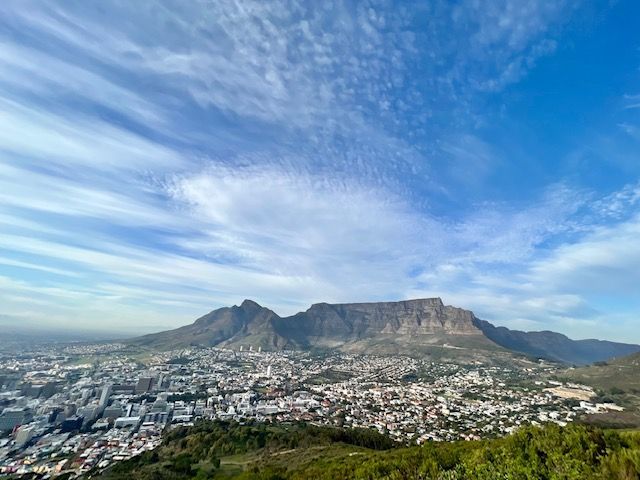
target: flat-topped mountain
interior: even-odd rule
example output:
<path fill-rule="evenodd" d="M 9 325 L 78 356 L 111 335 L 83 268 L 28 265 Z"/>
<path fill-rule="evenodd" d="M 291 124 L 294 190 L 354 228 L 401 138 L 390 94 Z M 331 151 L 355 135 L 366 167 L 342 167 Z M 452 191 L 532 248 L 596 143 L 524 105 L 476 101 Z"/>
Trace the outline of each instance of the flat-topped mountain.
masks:
<path fill-rule="evenodd" d="M 385 333 L 418 335 L 443 333 L 454 335 L 478 335 L 482 333 L 474 324 L 473 312 L 450 306 L 445 306 L 440 298 L 422 299 L 392 302 L 336 304 L 321 303 L 312 305 L 307 311 L 291 317 L 291 321 L 298 321 L 306 324 L 313 334 L 319 336 L 342 334 L 359 338 L 363 335 Z M 338 325 L 342 331 L 337 332 L 330 330 Z"/>
<path fill-rule="evenodd" d="M 482 338 L 482 333 L 474 324 L 474 316 L 472 312 L 454 307 L 444 305 L 440 298 L 431 298 L 391 302 L 336 304 L 321 303 L 312 305 L 308 310 L 280 320 L 281 332 L 289 332 L 297 344 L 310 347 L 314 346 L 331 347 L 345 346 L 376 337 L 386 337 L 390 340 L 403 339 L 411 343 L 432 343 L 438 338 L 455 337 L 454 342 L 468 336 Z"/>
<path fill-rule="evenodd" d="M 266 350 L 293 349 L 337 349 L 348 352 L 373 353 L 404 353 L 419 354 L 435 348 L 479 352 L 498 352 L 513 351 L 536 357 L 578 364 L 585 364 L 639 351 L 640 346 L 611 342 L 589 341 L 575 341 L 555 332 L 520 332 L 498 327 L 477 318 L 471 311 L 444 304 L 439 297 L 391 302 L 334 304 L 324 303 L 314 304 L 307 310 L 285 318 L 251 300 L 245 300 L 241 305 L 217 309 L 198 319 L 192 324 L 173 330 L 137 337 L 131 343 L 162 349 L 180 348 L 192 346 L 247 347 L 262 348 Z"/>

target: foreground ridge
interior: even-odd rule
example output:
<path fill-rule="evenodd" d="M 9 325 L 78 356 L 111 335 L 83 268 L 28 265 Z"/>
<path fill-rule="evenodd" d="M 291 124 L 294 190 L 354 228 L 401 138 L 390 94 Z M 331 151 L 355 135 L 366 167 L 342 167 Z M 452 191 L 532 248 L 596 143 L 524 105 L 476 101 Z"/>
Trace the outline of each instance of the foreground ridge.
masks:
<path fill-rule="evenodd" d="M 98 477 L 106 479 L 187 479 L 212 478 L 272 480 L 277 479 L 421 479 L 478 480 L 504 478 L 534 478 L 594 480 L 638 478 L 640 471 L 640 432 L 616 432 L 576 425 L 565 426 L 525 427 L 505 438 L 470 442 L 442 442 L 410 447 L 395 443 L 385 436 L 367 429 L 341 429 L 300 424 L 287 425 L 245 424 L 215 421 L 198 423 L 193 427 L 176 429 L 165 435 L 162 447 L 113 466 Z"/>

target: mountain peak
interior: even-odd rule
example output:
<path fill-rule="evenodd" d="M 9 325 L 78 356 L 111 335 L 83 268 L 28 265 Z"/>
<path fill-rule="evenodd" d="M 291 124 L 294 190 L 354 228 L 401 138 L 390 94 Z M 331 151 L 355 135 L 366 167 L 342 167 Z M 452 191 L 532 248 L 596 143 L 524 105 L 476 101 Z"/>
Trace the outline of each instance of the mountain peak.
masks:
<path fill-rule="evenodd" d="M 257 309 L 264 308 L 256 302 L 250 299 L 244 299 L 240 306 L 243 310 L 253 309 Z"/>

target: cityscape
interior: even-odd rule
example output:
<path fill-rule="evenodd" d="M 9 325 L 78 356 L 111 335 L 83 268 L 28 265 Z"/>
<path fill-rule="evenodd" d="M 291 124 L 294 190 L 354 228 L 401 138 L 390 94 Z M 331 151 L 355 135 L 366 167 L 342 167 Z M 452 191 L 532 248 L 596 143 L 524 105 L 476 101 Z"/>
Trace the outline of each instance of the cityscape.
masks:
<path fill-rule="evenodd" d="M 289 423 L 301 421 L 319 425 L 373 429 L 403 443 L 418 444 L 431 441 L 476 440 L 509 434 L 520 426 L 553 423 L 564 425 L 585 414 L 621 409 L 618 405 L 592 403 L 595 392 L 587 386 L 550 380 L 558 366 L 543 361 L 499 366 L 431 362 L 414 358 L 331 353 L 322 355 L 300 352 L 264 352 L 249 345 L 234 350 L 218 348 L 198 348 L 161 352 L 133 352 L 123 343 L 42 346 L 13 355 L 3 355 L 0 364 L 0 431 L 0 474 L 78 475 L 99 470 L 158 447 L 164 431 L 179 425 L 191 425 L 200 419 Z"/>
<path fill-rule="evenodd" d="M 640 0 L 66 0 L 0 0 L 0 480 L 640 480 Z"/>

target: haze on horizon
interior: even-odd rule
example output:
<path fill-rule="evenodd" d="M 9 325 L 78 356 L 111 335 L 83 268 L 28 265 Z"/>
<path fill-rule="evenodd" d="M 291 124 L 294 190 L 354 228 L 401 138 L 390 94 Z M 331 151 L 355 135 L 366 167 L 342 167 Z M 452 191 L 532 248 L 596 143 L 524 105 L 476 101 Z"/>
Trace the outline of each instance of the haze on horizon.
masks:
<path fill-rule="evenodd" d="M 640 28 L 640 2 L 593 1 L 329 2 L 276 1 L 208 2 L 68 2 L 7 0 L 0 14 L 0 327 L 135 332 L 178 327 L 215 308 L 252 299 L 284 316 L 305 309 L 312 303 L 396 300 L 437 296 L 498 325 L 527 330 L 554 330 L 576 338 L 596 338 L 640 343 Z"/>

